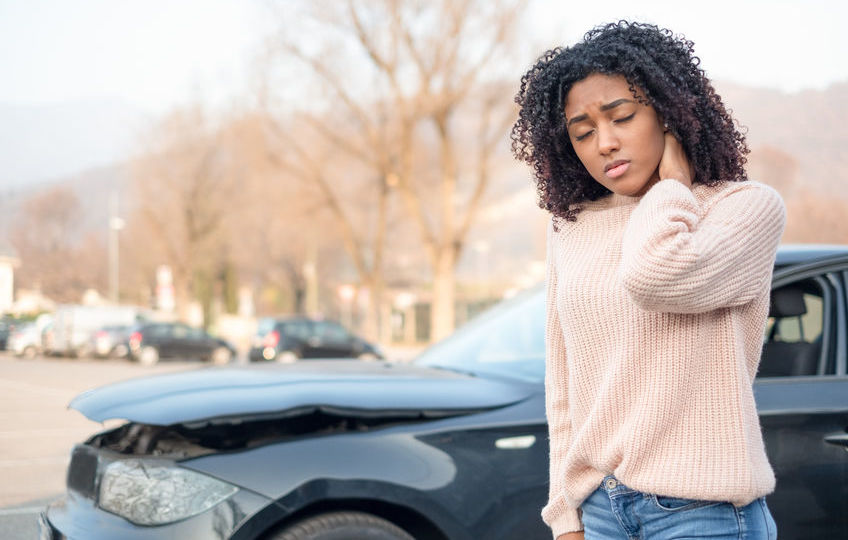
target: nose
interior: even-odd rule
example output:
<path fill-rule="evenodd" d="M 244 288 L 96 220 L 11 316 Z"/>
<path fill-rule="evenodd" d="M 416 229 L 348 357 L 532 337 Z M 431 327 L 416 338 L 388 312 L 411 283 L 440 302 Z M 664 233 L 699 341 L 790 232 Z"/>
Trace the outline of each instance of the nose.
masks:
<path fill-rule="evenodd" d="M 611 153 L 620 149 L 620 142 L 613 129 L 606 127 L 598 127 L 598 149 L 601 155 L 608 155 Z"/>

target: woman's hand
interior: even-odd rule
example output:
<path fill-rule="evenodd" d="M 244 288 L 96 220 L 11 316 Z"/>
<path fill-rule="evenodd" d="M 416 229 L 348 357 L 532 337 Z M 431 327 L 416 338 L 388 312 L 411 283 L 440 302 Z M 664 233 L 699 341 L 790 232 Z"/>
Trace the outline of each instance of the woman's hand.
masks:
<path fill-rule="evenodd" d="M 672 178 L 691 188 L 694 175 L 693 169 L 689 161 L 681 144 L 670 132 L 666 131 L 664 135 L 664 150 L 659 165 L 659 178 L 662 179 Z"/>
<path fill-rule="evenodd" d="M 583 531 L 574 532 L 566 533 L 557 537 L 557 540 L 584 540 L 584 535 Z"/>

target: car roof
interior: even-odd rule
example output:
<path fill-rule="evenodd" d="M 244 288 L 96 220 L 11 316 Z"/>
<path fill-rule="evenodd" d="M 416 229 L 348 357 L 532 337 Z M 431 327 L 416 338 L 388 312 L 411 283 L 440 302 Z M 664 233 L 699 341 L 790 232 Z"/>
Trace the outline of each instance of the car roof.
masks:
<path fill-rule="evenodd" d="M 833 257 L 848 256 L 848 245 L 828 244 L 783 244 L 778 249 L 775 266 L 781 267 L 831 258 Z"/>
<path fill-rule="evenodd" d="M 313 323 L 334 322 L 338 322 L 333 319 L 325 318 L 316 318 L 304 316 L 292 315 L 290 316 L 282 316 L 262 317 L 261 320 L 272 321 L 276 324 L 296 323 L 301 322 Z"/>

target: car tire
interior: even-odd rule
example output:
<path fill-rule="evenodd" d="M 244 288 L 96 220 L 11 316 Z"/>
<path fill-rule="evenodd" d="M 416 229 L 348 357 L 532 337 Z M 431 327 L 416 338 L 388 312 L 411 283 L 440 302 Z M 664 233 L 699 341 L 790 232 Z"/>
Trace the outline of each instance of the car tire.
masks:
<path fill-rule="evenodd" d="M 155 347 L 151 346 L 143 346 L 139 352 L 138 357 L 138 362 L 143 365 L 152 366 L 158 363 L 159 359 L 159 352 Z"/>
<path fill-rule="evenodd" d="M 210 358 L 210 362 L 216 365 L 222 365 L 230 363 L 232 359 L 232 352 L 226 347 L 218 347 L 211 352 Z"/>
<path fill-rule="evenodd" d="M 316 515 L 297 522 L 271 535 L 267 540 L 416 540 L 412 536 L 399 527 L 388 521 L 373 515 L 361 512 L 344 511 Z"/>
<path fill-rule="evenodd" d="M 25 347 L 22 352 L 21 356 L 25 359 L 30 360 L 34 359 L 37 355 L 38 351 L 37 351 L 36 347 L 30 345 Z"/>
<path fill-rule="evenodd" d="M 276 362 L 281 363 L 293 363 L 299 360 L 299 356 L 295 352 L 286 350 L 287 351 L 281 351 L 275 358 Z"/>

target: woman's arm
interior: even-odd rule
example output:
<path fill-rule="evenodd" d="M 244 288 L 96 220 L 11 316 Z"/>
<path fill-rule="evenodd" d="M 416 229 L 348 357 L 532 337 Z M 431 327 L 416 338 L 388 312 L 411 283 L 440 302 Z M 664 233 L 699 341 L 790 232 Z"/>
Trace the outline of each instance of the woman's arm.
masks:
<path fill-rule="evenodd" d="M 622 245 L 622 258 L 619 276 L 625 289 L 636 304 L 646 310 L 685 313 L 696 313 L 745 304 L 761 293 L 771 274 L 777 247 L 785 224 L 785 207 L 776 190 L 755 182 L 741 182 L 727 188 L 718 200 L 702 205 L 685 183 L 674 179 L 664 179 L 651 187 L 634 210 L 624 234 Z"/>
<path fill-rule="evenodd" d="M 552 223 L 548 228 L 546 285 L 546 362 L 545 385 L 546 413 L 548 422 L 550 453 L 550 478 L 548 503 L 542 510 L 542 517 L 556 536 L 582 529 L 582 524 L 577 510 L 568 506 L 565 498 L 564 463 L 571 439 L 571 425 L 567 389 L 568 373 L 564 340 L 557 305 L 557 282 L 556 261 L 557 253 L 554 240 L 555 234 Z"/>

